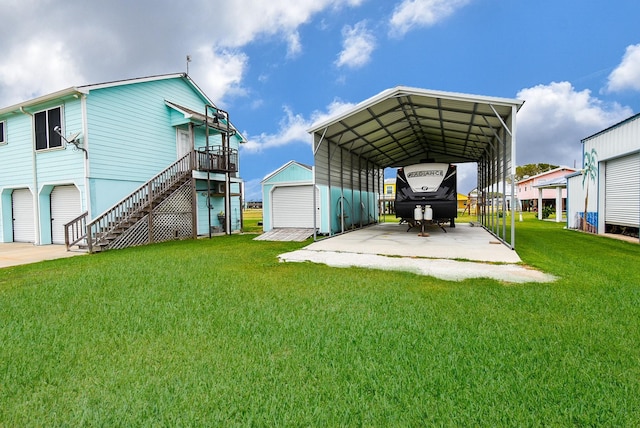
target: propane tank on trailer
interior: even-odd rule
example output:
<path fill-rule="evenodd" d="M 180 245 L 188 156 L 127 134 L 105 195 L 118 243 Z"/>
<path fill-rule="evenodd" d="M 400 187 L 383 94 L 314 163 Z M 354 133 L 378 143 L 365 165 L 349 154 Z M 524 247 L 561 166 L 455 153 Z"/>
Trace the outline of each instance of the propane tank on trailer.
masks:
<path fill-rule="evenodd" d="M 422 206 L 417 204 L 414 210 L 414 220 L 419 221 L 423 220 L 424 217 L 423 216 Z"/>
<path fill-rule="evenodd" d="M 431 221 L 433 218 L 433 211 L 430 204 L 425 206 L 424 215 L 424 220 L 426 220 Z"/>

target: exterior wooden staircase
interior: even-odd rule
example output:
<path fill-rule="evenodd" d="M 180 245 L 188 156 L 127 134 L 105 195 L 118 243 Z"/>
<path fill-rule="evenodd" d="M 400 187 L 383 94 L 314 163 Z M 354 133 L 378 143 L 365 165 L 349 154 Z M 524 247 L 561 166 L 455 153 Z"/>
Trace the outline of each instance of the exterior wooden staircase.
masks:
<path fill-rule="evenodd" d="M 195 214 L 195 202 L 194 187 L 192 183 L 192 172 L 196 166 L 196 152 L 192 151 L 174 163 L 99 216 L 87 223 L 88 214 L 86 212 L 65 225 L 66 246 L 69 251 L 73 246 L 92 252 L 99 252 L 107 249 L 120 248 L 173 239 L 197 237 Z"/>

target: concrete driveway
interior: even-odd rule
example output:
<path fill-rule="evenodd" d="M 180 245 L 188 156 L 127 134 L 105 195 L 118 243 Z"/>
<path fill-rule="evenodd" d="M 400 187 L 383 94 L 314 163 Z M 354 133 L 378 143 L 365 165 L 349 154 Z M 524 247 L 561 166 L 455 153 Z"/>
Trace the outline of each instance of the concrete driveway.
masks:
<path fill-rule="evenodd" d="M 499 241 L 490 233 L 480 226 L 474 226 L 470 223 L 460 223 L 454 228 L 445 227 L 444 230 L 432 224 L 424 230 L 428 236 L 422 236 L 420 228 L 413 228 L 407 232 L 407 225 L 394 223 L 383 223 L 317 241 L 300 250 L 280 255 L 280 260 L 285 262 L 308 261 L 339 267 L 355 266 L 380 269 L 410 271 L 418 274 L 432 276 L 448 280 L 459 280 L 484 277 L 507 282 L 549 282 L 556 279 L 552 276 L 524 266 L 516 252 Z"/>
<path fill-rule="evenodd" d="M 0 268 L 33 263 L 48 260 L 70 257 L 86 254 L 82 252 L 66 251 L 65 245 L 35 245 L 31 243 L 0 243 Z"/>

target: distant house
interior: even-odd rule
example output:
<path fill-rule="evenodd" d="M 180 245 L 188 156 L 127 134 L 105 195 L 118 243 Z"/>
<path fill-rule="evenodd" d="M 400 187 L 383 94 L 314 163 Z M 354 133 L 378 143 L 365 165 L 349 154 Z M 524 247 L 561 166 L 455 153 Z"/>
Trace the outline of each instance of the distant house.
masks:
<path fill-rule="evenodd" d="M 239 177 L 238 148 L 243 139 L 230 122 L 228 113 L 218 109 L 187 74 L 171 74 L 73 87 L 0 109 L 0 156 L 4 166 L 0 169 L 0 242 L 32 242 L 36 244 L 85 244 L 94 250 L 113 248 L 211 233 L 212 229 L 229 232 L 241 229 L 240 208 L 242 181 Z"/>
<path fill-rule="evenodd" d="M 516 183 L 516 197 L 521 202 L 523 211 L 538 211 L 539 206 L 547 206 L 555 208 L 560 204 L 560 209 L 555 212 L 560 213 L 566 209 L 566 200 L 567 196 L 566 185 L 566 176 L 576 172 L 575 168 L 562 166 L 530 177 L 526 177 Z"/>
<path fill-rule="evenodd" d="M 569 228 L 580 229 L 600 234 L 609 233 L 624 234 L 638 238 L 638 233 L 640 226 L 640 113 L 582 140 L 583 152 L 583 162 L 582 169 L 569 177 L 567 182 L 568 192 L 567 224 Z"/>
<path fill-rule="evenodd" d="M 396 177 L 392 178 L 386 178 L 384 181 L 383 193 L 380 199 L 380 213 L 386 213 L 391 214 L 395 213 L 395 204 L 396 182 Z"/>
<path fill-rule="evenodd" d="M 457 209 L 460 210 L 464 211 L 466 209 L 470 199 L 468 195 L 457 193 Z"/>

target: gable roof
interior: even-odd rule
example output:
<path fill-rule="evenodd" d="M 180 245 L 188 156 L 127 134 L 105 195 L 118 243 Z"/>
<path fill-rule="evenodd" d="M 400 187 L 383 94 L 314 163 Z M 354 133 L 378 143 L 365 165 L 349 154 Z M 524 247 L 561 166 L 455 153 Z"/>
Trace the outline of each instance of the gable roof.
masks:
<path fill-rule="evenodd" d="M 264 182 L 272 178 L 281 172 L 285 170 L 290 167 L 295 165 L 308 170 L 311 171 L 313 170 L 313 167 L 309 165 L 305 164 L 292 160 L 291 160 L 277 169 L 266 175 L 260 182 Z"/>
<path fill-rule="evenodd" d="M 314 146 L 324 139 L 364 158 L 382 167 L 398 167 L 420 162 L 423 158 L 431 158 L 437 162 L 471 162 L 480 160 L 485 154 L 494 137 L 501 129 L 505 129 L 509 119 L 525 102 L 520 100 L 429 90 L 402 86 L 398 86 L 382 92 L 360 103 L 349 110 L 313 126 L 308 132 L 314 135 Z"/>
<path fill-rule="evenodd" d="M 516 182 L 516 184 L 523 183 L 521 182 L 531 181 L 559 171 L 567 171 L 568 174 L 571 173 L 578 171 L 577 169 L 569 167 L 563 166 L 559 166 L 559 167 L 540 173 L 536 175 L 525 178 L 522 179 Z M 564 180 L 564 178 L 566 176 L 562 176 Z M 550 179 L 548 180 L 552 180 L 554 179 Z"/>
<path fill-rule="evenodd" d="M 213 103 L 186 73 L 174 73 L 170 74 L 159 75 L 137 78 L 114 81 L 102 83 L 77 86 L 71 87 L 47 94 L 9 106 L 0 109 L 0 115 L 15 112 L 19 112 L 23 109 L 59 99 L 89 94 L 90 91 L 105 88 L 154 81 L 181 78 L 185 80 L 199 95 L 204 101 L 216 107 Z"/>

